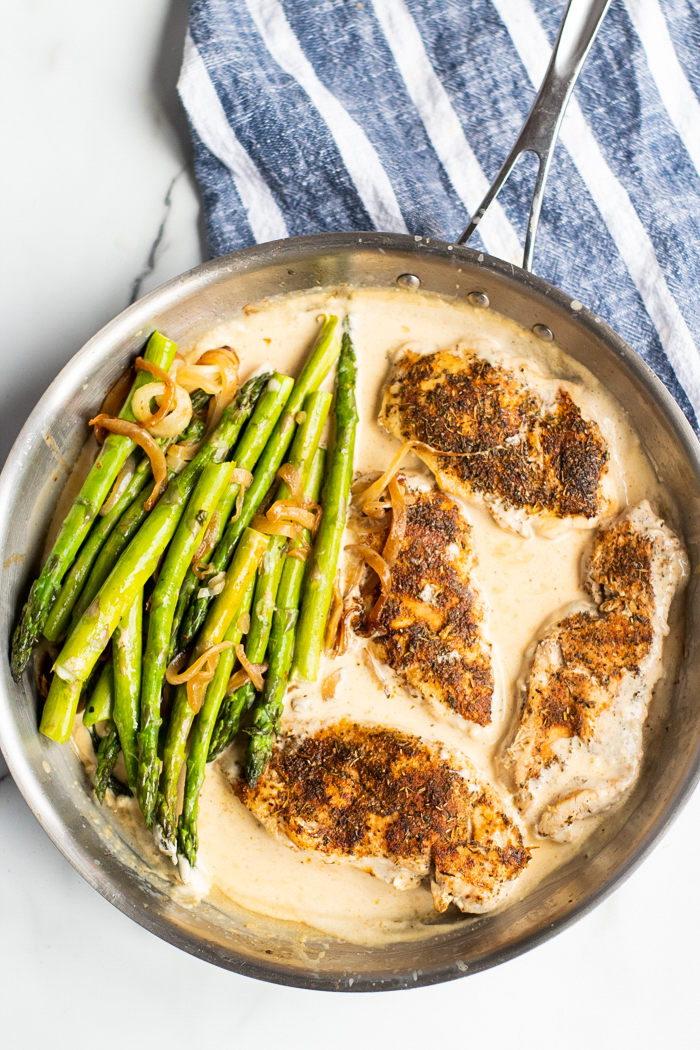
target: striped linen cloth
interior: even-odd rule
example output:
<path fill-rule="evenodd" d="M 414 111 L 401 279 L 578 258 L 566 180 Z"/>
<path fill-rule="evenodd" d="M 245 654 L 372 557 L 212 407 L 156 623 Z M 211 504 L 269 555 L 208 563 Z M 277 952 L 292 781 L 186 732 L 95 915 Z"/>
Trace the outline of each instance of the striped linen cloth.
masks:
<path fill-rule="evenodd" d="M 192 0 L 179 89 L 190 123 L 212 257 L 275 238 L 326 231 L 377 229 L 454 240 L 463 229 L 512 144 L 542 80 L 565 4 L 560 0 Z M 700 0 L 613 0 L 568 108 L 547 189 L 536 250 L 535 272 L 571 294 L 609 322 L 655 369 L 697 430 L 700 406 Z M 480 226 L 472 245 L 504 259 L 520 263 L 533 168 L 527 157 Z"/>

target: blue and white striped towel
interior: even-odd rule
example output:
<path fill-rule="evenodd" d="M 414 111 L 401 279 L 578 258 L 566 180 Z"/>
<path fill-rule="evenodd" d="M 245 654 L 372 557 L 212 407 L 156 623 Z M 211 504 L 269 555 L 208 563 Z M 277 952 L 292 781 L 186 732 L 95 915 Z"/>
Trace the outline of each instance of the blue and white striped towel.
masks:
<path fill-rule="evenodd" d="M 212 257 L 250 244 L 292 235 L 348 229 L 410 232 L 452 240 L 461 232 L 512 144 L 540 84 L 564 8 L 562 0 L 252 0 L 192 0 L 179 91 L 190 121 Z M 700 415 L 700 0 L 613 0 L 570 104 L 548 184 L 535 259 L 535 272 L 566 290 L 606 319 L 656 370 L 696 428 Z M 474 244 L 501 258 L 518 261 L 529 202 L 522 165 L 482 224 Z"/>

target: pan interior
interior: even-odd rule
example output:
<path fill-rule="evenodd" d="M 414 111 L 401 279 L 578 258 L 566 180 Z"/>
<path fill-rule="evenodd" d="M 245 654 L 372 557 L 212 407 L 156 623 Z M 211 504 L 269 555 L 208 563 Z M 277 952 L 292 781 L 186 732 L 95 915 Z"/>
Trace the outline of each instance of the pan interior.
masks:
<path fill-rule="evenodd" d="M 530 895 L 496 914 L 453 920 L 429 939 L 370 948 L 347 944 L 290 923 L 280 923 L 209 900 L 194 907 L 182 893 L 173 894 L 172 868 L 158 856 L 148 864 L 110 811 L 97 805 L 79 760 L 69 748 L 56 747 L 36 732 L 38 699 L 28 678 L 15 686 L 3 660 L 0 737 L 11 771 L 37 817 L 73 865 L 109 900 L 155 934 L 217 965 L 279 983 L 338 990 L 367 990 L 409 987 L 453 978 L 502 962 L 553 934 L 605 896 L 645 854 L 693 788 L 698 775 L 700 731 L 691 685 L 700 668 L 695 571 L 685 593 L 686 641 L 684 657 L 674 680 L 667 726 L 646 751 L 641 778 L 622 814 L 605 823 L 587 840 L 586 850 L 553 874 Z M 0 604 L 0 628 L 6 653 L 17 611 L 37 566 L 37 557 L 65 478 L 64 463 L 74 463 L 86 435 L 85 419 L 155 326 L 182 342 L 238 313 L 248 303 L 292 292 L 334 287 L 401 288 L 410 296 L 412 285 L 447 297 L 483 296 L 493 309 L 529 328 L 541 324 L 552 330 L 559 346 L 593 372 L 626 409 L 665 488 L 681 512 L 680 529 L 695 568 L 700 536 L 700 462 L 697 441 L 677 406 L 650 370 L 608 327 L 561 292 L 525 272 L 466 249 L 399 236 L 347 234 L 300 238 L 252 249 L 208 263 L 145 297 L 99 332 L 66 367 L 38 404 L 14 446 L 0 481 L 0 541 L 5 575 Z"/>

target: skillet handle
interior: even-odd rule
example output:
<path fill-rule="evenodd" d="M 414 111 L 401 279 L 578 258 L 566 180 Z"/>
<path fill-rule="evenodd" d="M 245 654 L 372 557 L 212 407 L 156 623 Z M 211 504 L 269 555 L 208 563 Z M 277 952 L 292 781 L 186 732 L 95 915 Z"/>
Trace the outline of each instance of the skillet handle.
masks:
<path fill-rule="evenodd" d="M 532 152 L 538 156 L 539 163 L 530 210 L 523 259 L 523 268 L 531 272 L 536 234 L 548 172 L 561 124 L 569 99 L 599 27 L 612 0 L 570 0 L 560 27 L 548 68 L 539 91 L 516 142 L 486 195 L 467 227 L 456 243 L 465 244 L 470 238 L 489 206 L 501 190 L 521 153 Z"/>

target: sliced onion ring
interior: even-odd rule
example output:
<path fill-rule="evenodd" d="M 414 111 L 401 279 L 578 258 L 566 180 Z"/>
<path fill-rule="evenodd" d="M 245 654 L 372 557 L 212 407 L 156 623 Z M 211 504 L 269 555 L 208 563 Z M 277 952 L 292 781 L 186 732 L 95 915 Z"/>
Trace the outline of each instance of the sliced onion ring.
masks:
<path fill-rule="evenodd" d="M 288 550 L 287 557 L 295 558 L 303 562 L 307 560 L 308 555 L 312 549 L 311 545 L 309 544 L 302 538 L 300 545 Z"/>
<path fill-rule="evenodd" d="M 392 514 L 392 521 L 391 528 L 383 549 L 382 555 L 389 568 L 393 567 L 404 540 L 407 523 L 407 509 L 402 488 L 398 480 L 394 477 L 389 482 L 389 490 L 391 498 Z"/>
<path fill-rule="evenodd" d="M 224 694 L 228 696 L 244 685 L 250 680 L 247 672 L 242 667 L 230 677 Z M 268 670 L 268 663 L 263 663 L 258 665 L 253 665 L 263 674 Z"/>
<path fill-rule="evenodd" d="M 343 599 L 340 586 L 340 573 L 337 571 L 333 584 L 333 588 L 332 601 L 328 619 L 324 642 L 324 647 L 327 652 L 331 652 L 335 650 L 338 628 L 343 610 Z"/>
<path fill-rule="evenodd" d="M 210 575 L 214 571 L 214 567 L 204 566 L 201 563 L 202 559 L 208 555 L 213 549 L 217 542 L 221 517 L 220 511 L 217 508 L 213 513 L 206 531 L 192 558 L 191 566 L 194 573 L 199 579 L 203 579 L 206 575 Z"/>
<path fill-rule="evenodd" d="M 322 685 L 322 701 L 328 701 L 334 698 L 335 692 L 342 676 L 342 668 L 339 668 L 324 679 Z"/>
<path fill-rule="evenodd" d="M 382 556 L 372 548 L 366 545 L 360 544 L 346 545 L 345 550 L 364 560 L 379 576 L 383 593 L 388 593 L 391 581 L 391 570 Z"/>
<path fill-rule="evenodd" d="M 151 466 L 155 483 L 153 490 L 144 505 L 145 511 L 150 511 L 167 484 L 167 469 L 164 453 L 147 430 L 138 424 L 116 417 L 112 417 L 101 414 L 90 420 L 89 425 L 101 427 L 110 432 L 128 437 L 141 447 L 148 456 Z"/>
<path fill-rule="evenodd" d="M 198 673 L 199 670 L 221 652 L 232 647 L 235 643 L 228 641 L 224 641 L 208 649 L 199 657 L 184 671 L 180 673 L 174 668 L 175 660 L 173 660 L 166 670 L 166 679 L 170 685 L 180 685 L 187 682 Z"/>
<path fill-rule="evenodd" d="M 217 661 L 212 664 L 213 659 L 223 651 L 232 647 L 233 643 L 225 641 L 210 648 L 182 673 L 174 673 L 174 660 L 168 667 L 166 671 L 166 680 L 172 685 L 186 684 L 188 702 L 194 714 L 200 710 L 206 693 L 206 688 L 214 675 Z"/>
<path fill-rule="evenodd" d="M 277 476 L 286 483 L 289 489 L 292 498 L 298 505 L 303 499 L 303 482 L 301 473 L 298 468 L 291 463 L 285 463 L 277 472 Z"/>
<path fill-rule="evenodd" d="M 158 382 L 145 385 L 136 392 L 132 401 L 132 409 L 138 421 L 156 437 L 173 438 L 180 434 L 190 422 L 193 412 L 189 393 L 179 385 L 174 386 L 175 399 L 172 411 L 160 422 L 150 423 L 156 417 L 150 414 L 150 404 L 151 398 L 155 398 L 159 402 L 167 396 L 163 383 Z"/>
<path fill-rule="evenodd" d="M 248 659 L 243 645 L 239 643 L 235 647 L 235 651 L 242 668 L 246 673 L 258 692 L 262 691 L 264 687 L 264 681 L 261 670 L 259 665 L 251 663 Z"/>
<path fill-rule="evenodd" d="M 294 541 L 299 535 L 299 527 L 292 522 L 280 521 L 273 523 L 268 520 L 264 515 L 256 515 L 253 519 L 250 526 L 253 529 L 264 534 L 269 535 L 285 536 Z"/>
<path fill-rule="evenodd" d="M 108 391 L 100 409 L 100 414 L 112 416 L 116 416 L 122 408 L 135 379 L 135 370 L 134 366 L 130 364 Z"/>
<path fill-rule="evenodd" d="M 301 507 L 293 501 L 289 500 L 277 500 L 269 509 L 266 514 L 267 521 L 274 524 L 279 521 L 292 521 L 313 532 L 316 527 L 316 515 L 311 510 Z"/>
<path fill-rule="evenodd" d="M 197 593 L 197 599 L 217 597 L 224 588 L 226 580 L 226 573 L 222 571 L 212 577 L 207 586 L 199 589 Z M 210 568 L 213 572 L 213 567 Z"/>
<path fill-rule="evenodd" d="M 362 504 L 362 511 L 366 516 L 377 519 L 384 517 L 386 510 L 390 508 L 390 503 L 379 500 L 368 500 Z"/>
<path fill-rule="evenodd" d="M 365 503 L 378 500 L 391 479 L 399 470 L 407 453 L 413 449 L 437 455 L 460 457 L 469 455 L 471 453 L 462 453 L 439 450 L 421 441 L 415 440 L 409 440 L 402 445 L 395 455 L 386 471 L 378 478 L 357 494 L 356 499 L 357 504 L 362 508 Z"/>
<path fill-rule="evenodd" d="M 163 398 L 156 412 L 152 414 L 148 413 L 146 418 L 141 418 L 135 409 L 134 402 L 141 391 L 136 392 L 132 401 L 132 409 L 137 418 L 149 429 L 161 423 L 164 419 L 175 408 L 176 398 L 175 381 L 167 372 L 153 363 L 141 357 L 136 357 L 135 366 L 137 371 L 147 371 L 164 385 Z"/>
<path fill-rule="evenodd" d="M 206 351 L 200 359 L 201 365 L 215 364 L 219 367 L 221 379 L 221 388 L 214 401 L 210 402 L 207 421 L 207 430 L 213 430 L 218 423 L 224 410 L 231 402 L 236 392 L 238 381 L 239 362 L 238 355 L 229 346 L 218 349 Z"/>

